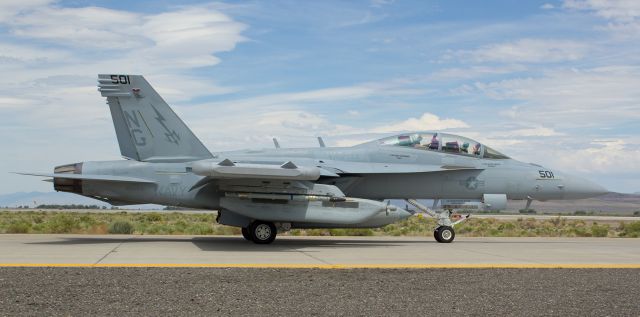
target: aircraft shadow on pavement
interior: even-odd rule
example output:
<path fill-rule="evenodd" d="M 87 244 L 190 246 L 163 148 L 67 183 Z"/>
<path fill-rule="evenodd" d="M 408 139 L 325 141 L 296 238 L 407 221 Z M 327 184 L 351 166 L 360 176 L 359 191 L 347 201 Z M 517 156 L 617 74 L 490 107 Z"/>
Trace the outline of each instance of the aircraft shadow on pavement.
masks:
<path fill-rule="evenodd" d="M 203 251 L 214 251 L 255 252 L 259 251 L 266 252 L 277 252 L 296 251 L 296 249 L 311 247 L 312 248 L 357 248 L 398 246 L 408 244 L 432 242 L 429 240 L 391 240 L 387 241 L 379 240 L 366 240 L 360 239 L 356 240 L 335 238 L 336 239 L 278 239 L 270 245 L 258 245 L 245 240 L 241 237 L 236 236 L 222 237 L 203 237 L 183 238 L 161 237 L 146 237 L 129 237 L 125 238 L 111 237 L 65 237 L 49 241 L 33 242 L 27 242 L 24 244 L 43 245 L 76 245 L 109 244 L 154 243 L 191 243 Z M 305 252 L 313 252 L 306 249 Z"/>

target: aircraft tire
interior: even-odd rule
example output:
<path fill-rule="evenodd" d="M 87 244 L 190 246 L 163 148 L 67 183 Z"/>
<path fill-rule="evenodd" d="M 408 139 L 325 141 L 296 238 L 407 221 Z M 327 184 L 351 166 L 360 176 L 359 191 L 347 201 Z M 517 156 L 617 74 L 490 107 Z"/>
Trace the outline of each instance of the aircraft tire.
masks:
<path fill-rule="evenodd" d="M 251 241 L 257 244 L 268 244 L 272 243 L 275 239 L 277 234 L 277 229 L 273 223 L 271 222 L 258 221 L 254 221 L 249 227 L 249 233 L 251 237 Z"/>
<path fill-rule="evenodd" d="M 245 227 L 241 228 L 242 235 L 244 239 L 248 241 L 252 241 L 251 235 L 249 233 L 249 229 Z"/>
<path fill-rule="evenodd" d="M 434 231 L 434 237 L 437 242 L 441 242 L 439 238 L 439 234 L 438 232 L 440 228 L 441 227 L 437 227 Z"/>
<path fill-rule="evenodd" d="M 449 226 L 441 226 L 436 229 L 435 235 L 436 233 L 436 240 L 441 243 L 450 243 L 454 240 L 455 236 L 455 232 L 453 228 Z"/>

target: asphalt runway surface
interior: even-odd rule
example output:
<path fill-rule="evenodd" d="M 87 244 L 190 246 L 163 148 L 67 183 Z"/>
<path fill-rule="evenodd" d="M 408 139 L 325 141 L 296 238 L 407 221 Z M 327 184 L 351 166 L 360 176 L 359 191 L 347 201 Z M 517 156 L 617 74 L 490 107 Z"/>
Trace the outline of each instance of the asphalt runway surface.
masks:
<path fill-rule="evenodd" d="M 565 315 L 569 316 L 600 315 L 637 316 L 640 311 L 640 239 L 583 238 L 458 238 L 452 244 L 440 244 L 427 237 L 280 237 L 271 245 L 255 245 L 238 237 L 150 236 L 0 235 L 0 315 L 148 315 L 276 315 L 280 316 L 355 315 L 433 315 L 437 314 L 534 316 Z"/>
<path fill-rule="evenodd" d="M 639 312 L 640 270 L 636 269 L 350 269 L 334 270 L 312 269 L 132 268 L 5 268 L 0 268 L 0 315 L 131 316 L 162 316 L 167 315 L 186 316 L 237 315 L 312 316 L 328 315 L 363 316 L 418 316 L 447 314 L 485 316 L 637 316 Z"/>

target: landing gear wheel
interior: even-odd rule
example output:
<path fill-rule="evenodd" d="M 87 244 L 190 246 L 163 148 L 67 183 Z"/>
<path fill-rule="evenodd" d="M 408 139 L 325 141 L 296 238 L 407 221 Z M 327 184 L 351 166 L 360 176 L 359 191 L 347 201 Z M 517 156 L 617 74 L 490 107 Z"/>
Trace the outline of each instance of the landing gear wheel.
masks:
<path fill-rule="evenodd" d="M 434 232 L 434 236 L 436 240 L 437 241 L 441 243 L 450 243 L 454 240 L 455 236 L 455 232 L 453 228 L 449 226 L 439 226 Z"/>
<path fill-rule="evenodd" d="M 250 236 L 249 229 L 245 227 L 244 226 L 241 230 L 243 238 L 248 241 L 252 241 L 251 234 Z"/>
<path fill-rule="evenodd" d="M 439 232 L 440 227 L 439 227 L 435 229 L 433 235 L 434 235 L 434 239 L 438 242 L 442 242 L 439 239 L 439 235 L 438 230 Z"/>
<path fill-rule="evenodd" d="M 277 230 L 274 224 L 270 222 L 256 221 L 249 226 L 248 231 L 252 241 L 257 244 L 268 244 L 272 243 L 275 239 L 277 234 Z"/>

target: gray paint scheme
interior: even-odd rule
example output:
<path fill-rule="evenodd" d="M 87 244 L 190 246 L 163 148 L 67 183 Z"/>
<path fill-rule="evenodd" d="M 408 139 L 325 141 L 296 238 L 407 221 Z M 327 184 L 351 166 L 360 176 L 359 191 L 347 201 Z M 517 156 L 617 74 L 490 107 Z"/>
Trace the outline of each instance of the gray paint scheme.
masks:
<path fill-rule="evenodd" d="M 252 221 L 257 220 L 285 223 L 295 228 L 362 227 L 380 227 L 411 216 L 408 211 L 381 203 L 385 199 L 481 199 L 485 197 L 538 200 L 586 198 L 606 193 L 605 189 L 584 179 L 536 165 L 507 158 L 496 159 L 486 158 L 490 149 L 483 145 L 477 156 L 447 153 L 441 144 L 429 151 L 417 143 L 413 146 L 400 146 L 417 136 L 438 135 L 433 132 L 407 133 L 397 136 L 397 145 L 385 143 L 390 139 L 377 140 L 351 147 L 279 148 L 274 138 L 277 148 L 210 153 L 141 75 L 99 75 L 99 90 L 108 100 L 121 152 L 128 160 L 91 162 L 57 167 L 55 173 L 30 173 L 54 178 L 56 190 L 68 191 L 116 204 L 138 204 L 149 203 L 196 208 L 222 210 L 218 222 L 230 225 L 245 227 Z M 443 133 L 441 138 L 454 137 Z M 554 177 L 544 177 L 546 172 Z M 286 194 L 292 198 L 282 199 Z"/>

